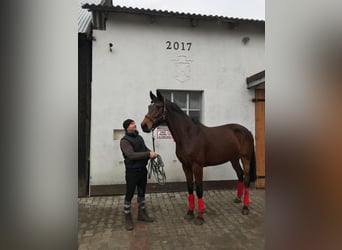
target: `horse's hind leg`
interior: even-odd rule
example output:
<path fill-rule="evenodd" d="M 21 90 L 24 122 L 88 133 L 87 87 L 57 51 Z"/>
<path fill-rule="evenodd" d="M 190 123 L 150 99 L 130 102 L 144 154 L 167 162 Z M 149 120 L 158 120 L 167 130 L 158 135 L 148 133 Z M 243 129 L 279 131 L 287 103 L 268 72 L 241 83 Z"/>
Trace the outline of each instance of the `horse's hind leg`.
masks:
<path fill-rule="evenodd" d="M 243 165 L 244 171 L 244 196 L 242 213 L 246 216 L 249 212 L 249 195 L 250 177 L 250 160 L 243 157 L 241 159 Z"/>
<path fill-rule="evenodd" d="M 188 167 L 184 165 L 182 165 L 186 178 L 187 182 L 188 196 L 188 209 L 187 214 L 183 217 L 187 220 L 195 219 L 194 218 L 195 199 L 194 197 L 193 190 L 194 192 L 193 183 L 193 173 L 191 167 Z"/>
<path fill-rule="evenodd" d="M 237 195 L 237 196 L 234 201 L 235 203 L 239 203 L 243 202 L 241 200 L 243 193 L 243 189 L 244 183 L 243 181 L 244 173 L 239 162 L 239 159 L 235 159 L 231 161 L 233 167 L 236 173 L 238 178 Z"/>

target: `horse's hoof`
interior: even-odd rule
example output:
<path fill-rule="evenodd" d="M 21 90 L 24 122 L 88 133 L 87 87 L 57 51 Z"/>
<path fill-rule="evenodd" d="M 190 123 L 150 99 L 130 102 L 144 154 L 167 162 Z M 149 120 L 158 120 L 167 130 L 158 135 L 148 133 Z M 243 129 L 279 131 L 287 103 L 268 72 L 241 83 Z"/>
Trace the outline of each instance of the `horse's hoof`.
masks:
<path fill-rule="evenodd" d="M 247 206 L 243 206 L 242 213 L 244 215 L 248 215 L 249 213 L 249 208 Z"/>
<path fill-rule="evenodd" d="M 242 202 L 240 198 L 235 198 L 234 203 L 241 203 Z"/>
<path fill-rule="evenodd" d="M 197 225 L 202 225 L 204 222 L 204 218 L 199 216 L 196 216 L 198 217 L 194 220 L 194 224 Z"/>
<path fill-rule="evenodd" d="M 189 220 L 195 219 L 194 218 L 194 212 L 190 210 L 189 209 L 187 213 L 184 217 L 184 219 Z"/>

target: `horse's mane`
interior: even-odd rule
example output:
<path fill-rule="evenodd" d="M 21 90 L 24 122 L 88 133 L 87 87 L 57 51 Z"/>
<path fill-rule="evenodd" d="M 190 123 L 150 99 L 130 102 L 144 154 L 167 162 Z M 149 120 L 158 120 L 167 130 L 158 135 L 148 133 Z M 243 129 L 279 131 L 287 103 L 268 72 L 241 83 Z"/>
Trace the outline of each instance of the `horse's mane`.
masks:
<path fill-rule="evenodd" d="M 186 114 L 176 103 L 170 102 L 170 106 L 171 110 L 179 113 L 183 113 L 185 116 Z"/>
<path fill-rule="evenodd" d="M 169 102 L 170 106 L 169 104 L 171 110 L 176 112 L 179 113 L 180 113 L 188 117 L 192 120 L 194 124 L 202 124 L 199 121 L 192 118 L 187 115 L 177 104 L 170 101 Z"/>

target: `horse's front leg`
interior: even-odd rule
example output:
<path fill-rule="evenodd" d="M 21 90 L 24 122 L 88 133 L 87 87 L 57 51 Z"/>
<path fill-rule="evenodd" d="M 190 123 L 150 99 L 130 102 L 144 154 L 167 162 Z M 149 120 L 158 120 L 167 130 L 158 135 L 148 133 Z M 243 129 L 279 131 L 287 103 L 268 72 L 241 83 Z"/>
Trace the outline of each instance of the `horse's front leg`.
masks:
<path fill-rule="evenodd" d="M 193 183 L 193 173 L 191 167 L 190 165 L 190 167 L 183 164 L 182 166 L 186 177 L 187 182 L 188 196 L 188 210 L 185 216 L 183 217 L 187 220 L 191 220 L 194 219 L 195 197 L 194 199 L 194 197 L 193 190 L 194 192 Z"/>
<path fill-rule="evenodd" d="M 197 195 L 198 201 L 198 205 L 197 210 L 198 208 L 198 213 L 197 217 L 194 224 L 201 225 L 204 223 L 204 219 L 203 217 L 205 210 L 203 198 L 203 167 L 199 165 L 195 164 L 193 166 L 193 171 L 195 178 L 196 193 Z"/>

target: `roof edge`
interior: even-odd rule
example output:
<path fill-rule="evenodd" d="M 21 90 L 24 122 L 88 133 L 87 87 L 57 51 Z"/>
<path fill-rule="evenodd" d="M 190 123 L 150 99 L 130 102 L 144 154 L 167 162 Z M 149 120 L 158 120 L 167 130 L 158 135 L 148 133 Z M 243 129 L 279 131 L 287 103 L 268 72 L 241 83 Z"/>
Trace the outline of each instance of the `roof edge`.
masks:
<path fill-rule="evenodd" d="M 265 70 L 264 70 L 250 76 L 246 78 L 247 88 L 247 89 L 258 88 L 264 88 L 265 86 Z"/>
<path fill-rule="evenodd" d="M 139 8 L 127 7 L 116 5 L 117 6 L 98 4 L 100 5 L 92 4 L 85 4 L 81 7 L 90 11 L 105 12 L 127 13 L 134 14 L 139 14 L 155 16 L 166 16 L 183 18 L 187 18 L 191 19 L 192 18 L 210 20 L 217 20 L 233 22 L 245 22 L 262 23 L 266 22 L 263 20 L 256 19 L 238 18 L 221 16 L 213 15 L 209 15 L 190 13 L 179 12 L 162 10 L 151 9 Z"/>

